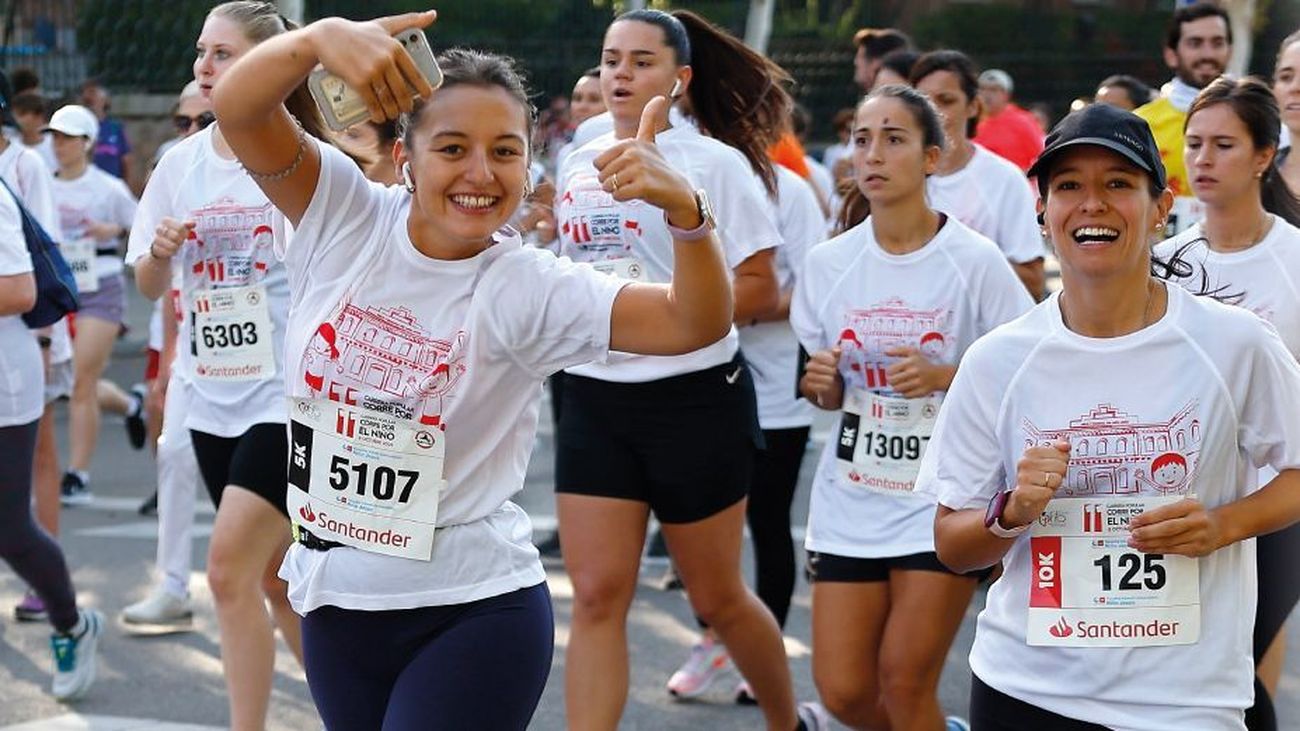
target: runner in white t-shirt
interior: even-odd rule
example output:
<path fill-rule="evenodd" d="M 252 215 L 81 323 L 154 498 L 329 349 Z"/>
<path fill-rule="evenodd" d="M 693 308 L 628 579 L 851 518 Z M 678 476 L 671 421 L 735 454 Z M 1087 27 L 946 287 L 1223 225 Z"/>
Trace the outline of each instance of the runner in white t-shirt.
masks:
<path fill-rule="evenodd" d="M 42 357 L 36 340 L 20 316 L 34 306 L 37 294 L 32 259 L 25 244 L 21 216 L 15 197 L 0 189 L 0 444 L 4 444 L 5 458 L 0 463 L 0 558 L 39 596 L 54 631 L 51 637 L 54 664 L 53 695 L 63 701 L 84 696 L 95 678 L 95 652 L 103 625 L 103 616 L 95 610 L 79 609 L 65 559 L 56 541 L 36 523 L 32 509 L 32 471 L 39 421 L 44 410 Z"/>
<path fill-rule="evenodd" d="M 275 650 L 274 630 L 277 626 L 293 653 L 301 660 L 300 619 L 287 600 L 287 585 L 273 576 L 291 540 L 286 506 L 288 446 L 286 429 L 284 348 L 290 292 L 289 276 L 275 254 L 275 242 L 285 235 L 285 220 L 235 157 L 217 123 L 179 142 L 160 160 L 142 196 L 128 245 L 127 262 L 134 267 L 138 289 L 153 300 L 176 288 L 181 319 L 173 376 L 181 373 L 189 398 L 164 417 L 164 428 L 188 428 L 197 464 L 217 511 L 207 562 L 207 573 L 221 630 L 223 666 L 233 729 L 261 729 L 266 722 Z M 286 31 L 286 21 L 267 3 L 237 1 L 218 5 L 209 12 L 197 41 L 193 74 L 207 97 L 238 58 L 261 42 Z M 295 109 L 304 127 L 319 140 L 327 134 L 304 90 Z M 179 384 L 173 380 L 168 395 L 176 399 Z"/>
<path fill-rule="evenodd" d="M 1061 259 L 1063 290 L 1021 318 L 985 336 L 968 351 L 942 409 L 916 488 L 939 499 L 934 537 L 941 560 L 959 571 L 1005 563 L 978 620 L 973 650 L 972 727 L 978 729 L 1099 729 L 1241 731 L 1252 692 L 1249 621 L 1256 604 L 1254 536 L 1283 528 L 1300 517 L 1300 367 L 1273 330 L 1256 316 L 1152 279 L 1149 248 L 1173 206 L 1155 141 L 1144 120 L 1113 107 L 1095 104 L 1064 118 L 1047 138 L 1045 150 L 1030 171 L 1040 184 L 1045 226 Z M 1281 474 L 1258 487 L 1258 468 L 1268 464 Z"/>
<path fill-rule="evenodd" d="M 948 143 L 936 173 L 928 179 L 929 206 L 952 216 L 997 243 L 1033 298 L 1043 297 L 1045 285 L 1043 241 L 1034 220 L 1034 196 L 1026 176 L 1014 165 L 971 141 L 981 110 L 978 94 L 978 70 L 971 59 L 959 51 L 941 50 L 925 54 L 912 67 L 911 84 L 931 98 L 944 117 L 944 127 Z"/>
<path fill-rule="evenodd" d="M 432 24 L 431 11 L 360 23 L 330 18 L 259 46 L 231 70 L 214 99 L 219 122 L 245 166 L 258 172 L 259 183 L 298 229 L 283 251 L 291 276 L 293 306 L 286 346 L 292 441 L 289 501 L 297 538 L 282 567 L 296 609 L 303 613 L 308 680 L 326 725 L 332 728 L 524 729 L 532 716 L 550 668 L 554 629 L 544 572 L 530 541 L 529 518 L 509 500 L 521 487 L 535 432 L 543 378 L 559 368 L 605 357 L 611 349 L 668 355 L 691 351 L 727 332 L 731 301 L 721 250 L 686 178 L 670 168 L 653 143 L 667 113 L 667 98 L 648 108 L 635 136 L 595 162 L 607 190 L 620 200 L 639 201 L 653 218 L 678 224 L 672 284 L 633 285 L 529 246 L 504 225 L 527 192 L 531 108 L 521 83 L 506 58 L 456 49 L 439 56 L 444 84 L 435 94 L 391 34 Z M 350 160 L 297 130 L 281 103 L 319 62 L 364 95 L 373 119 L 402 116 L 403 135 L 393 154 L 405 184 L 388 189 L 368 182 Z M 429 100 L 413 106 L 411 88 Z"/>
<path fill-rule="evenodd" d="M 738 560 L 755 452 L 762 445 L 750 370 L 740 354 L 734 328 L 713 343 L 689 353 L 669 358 L 616 353 L 605 362 L 567 368 L 557 441 L 556 498 L 565 565 L 574 583 L 575 609 L 566 658 L 566 714 L 574 727 L 616 726 L 626 700 L 628 676 L 627 615 L 636 583 L 647 518 L 653 511 L 698 619 L 716 632 L 757 699 L 770 728 L 787 730 L 799 723 L 780 631 L 770 612 L 744 584 Z M 660 94 L 687 101 L 699 126 L 675 123 L 656 137 L 663 156 L 698 189 L 702 207 L 711 207 L 733 276 L 736 323 L 748 323 L 774 310 L 780 301 L 772 251 L 780 240 L 767 194 L 776 192 L 776 178 L 766 148 L 786 125 L 790 101 L 783 89 L 785 72 L 696 14 L 647 10 L 621 14 L 605 31 L 600 65 L 602 90 L 615 130 L 569 155 L 557 187 L 561 254 L 632 281 L 667 282 L 671 278 L 673 234 L 654 209 L 609 195 L 594 163 L 631 137 L 647 102 Z M 702 67 L 690 66 L 693 48 L 713 59 Z"/>
<path fill-rule="evenodd" d="M 74 382 L 69 407 L 69 462 L 62 486 L 63 501 L 74 504 L 89 501 L 89 472 L 97 445 L 101 414 L 100 381 L 122 327 L 127 307 L 120 244 L 130 230 L 137 202 L 124 182 L 92 165 L 91 156 L 99 127 L 95 114 L 85 107 L 70 105 L 57 109 L 46 128 L 53 139 L 59 167 L 51 186 L 63 234 L 61 249 L 74 274 L 80 295 L 73 341 Z M 114 384 L 107 390 L 121 394 Z"/>
<path fill-rule="evenodd" d="M 1185 134 L 1185 166 L 1191 191 L 1203 208 L 1205 217 L 1155 248 L 1157 259 L 1179 259 L 1170 268 L 1169 277 L 1190 291 L 1208 290 L 1272 323 L 1291 355 L 1300 358 L 1300 231 L 1294 224 L 1300 222 L 1300 204 L 1277 171 L 1275 157 L 1280 118 L 1277 102 L 1267 84 L 1252 78 L 1235 80 L 1222 77 L 1201 90 L 1189 109 Z M 1284 624 L 1300 597 L 1300 575 L 1295 570 L 1294 559 L 1300 555 L 1300 528 L 1300 524 L 1257 538 L 1258 605 L 1254 625 L 1253 652 L 1262 688 L 1257 687 L 1254 707 L 1247 714 L 1248 729 L 1277 728 L 1271 697 L 1276 691 L 1285 652 Z M 1259 478 L 1262 485 L 1276 473 L 1264 467 Z"/>
<path fill-rule="evenodd" d="M 823 704 L 842 722 L 854 728 L 939 727 L 945 723 L 937 698 L 939 674 L 981 574 L 956 575 L 941 564 L 933 551 L 933 499 L 912 494 L 917 471 L 943 398 L 966 350 L 977 337 L 1027 311 L 1033 304 L 995 244 L 957 220 L 927 206 L 925 184 L 941 157 L 944 141 L 940 115 L 924 94 L 903 85 L 888 85 L 871 92 L 859 107 L 852 134 L 855 179 L 872 212 L 863 223 L 811 250 L 791 308 L 791 322 L 810 358 L 800 385 L 803 394 L 823 409 L 842 411 L 833 439 L 824 446 L 812 490 L 806 543 L 813 594 L 813 672 Z M 966 728 L 955 718 L 948 720 L 948 728 Z"/>
<path fill-rule="evenodd" d="M 738 329 L 740 345 L 753 377 L 759 420 L 766 448 L 756 454 L 745 517 L 753 544 L 756 593 L 784 629 L 796 580 L 795 550 L 791 533 L 790 512 L 813 417 L 812 407 L 797 394 L 799 345 L 788 321 L 791 295 L 807 251 L 825 237 L 825 220 L 813 186 L 787 168 L 775 164 L 778 191 L 772 205 L 782 242 L 776 251 L 776 270 L 782 298 L 778 309 L 754 319 Z M 725 648 L 707 626 L 685 662 L 670 678 L 666 686 L 673 697 L 688 698 L 702 695 L 718 677 L 733 671 Z M 738 704 L 753 705 L 756 701 L 748 683 L 742 680 L 733 693 Z"/>

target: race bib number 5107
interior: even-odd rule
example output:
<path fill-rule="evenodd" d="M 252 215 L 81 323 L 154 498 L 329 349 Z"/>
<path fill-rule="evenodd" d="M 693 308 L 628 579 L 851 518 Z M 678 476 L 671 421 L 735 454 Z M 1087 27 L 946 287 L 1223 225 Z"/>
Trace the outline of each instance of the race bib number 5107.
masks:
<path fill-rule="evenodd" d="M 290 451 L 288 508 L 291 519 L 319 538 L 335 541 L 367 551 L 420 560 L 430 560 L 439 498 L 445 483 L 443 479 L 444 433 L 409 421 L 343 403 L 312 399 L 292 399 L 290 405 Z"/>

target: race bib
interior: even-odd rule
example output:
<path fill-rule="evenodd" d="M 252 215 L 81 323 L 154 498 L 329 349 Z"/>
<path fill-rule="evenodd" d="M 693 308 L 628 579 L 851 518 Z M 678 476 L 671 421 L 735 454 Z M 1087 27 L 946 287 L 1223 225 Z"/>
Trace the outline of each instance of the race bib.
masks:
<path fill-rule="evenodd" d="M 1205 212 L 1204 204 L 1193 196 L 1181 196 L 1175 198 L 1165 229 L 1165 236 L 1173 236 L 1183 231 L 1204 218 Z"/>
<path fill-rule="evenodd" d="M 195 377 L 209 381 L 227 382 L 264 380 L 275 374 L 272 328 L 266 290 L 261 284 L 244 287 L 198 291 L 191 302 L 191 349 L 195 362 Z"/>
<path fill-rule="evenodd" d="M 874 492 L 892 495 L 911 495 L 922 457 L 930 439 L 941 399 L 937 396 L 914 399 L 883 396 L 860 389 L 847 389 L 845 396 L 837 447 L 837 459 L 840 475 L 847 483 Z"/>
<path fill-rule="evenodd" d="M 96 248 L 95 241 L 90 238 L 82 238 L 61 244 L 61 251 L 73 274 L 77 288 L 80 293 L 90 293 L 98 290 L 98 278 L 96 262 Z"/>
<path fill-rule="evenodd" d="M 1192 644 L 1199 640 L 1200 620 L 1199 564 L 1196 559 L 1175 555 L 1143 553 L 1127 546 L 1129 519 L 1141 513 L 1182 499 L 1181 495 L 1125 498 L 1054 498 L 1032 529 L 1030 542 L 1031 558 L 1027 639 L 1029 645 L 1084 647 L 1127 647 Z"/>
<path fill-rule="evenodd" d="M 607 274 L 611 274 L 621 279 L 640 281 L 645 277 L 645 268 L 641 261 L 633 257 L 618 258 L 591 262 L 596 271 Z"/>
<path fill-rule="evenodd" d="M 336 541 L 369 552 L 426 561 L 431 557 L 440 494 L 446 485 L 443 474 L 445 432 L 363 408 L 327 400 L 290 398 L 290 457 L 287 506 L 291 519 L 320 539 Z"/>

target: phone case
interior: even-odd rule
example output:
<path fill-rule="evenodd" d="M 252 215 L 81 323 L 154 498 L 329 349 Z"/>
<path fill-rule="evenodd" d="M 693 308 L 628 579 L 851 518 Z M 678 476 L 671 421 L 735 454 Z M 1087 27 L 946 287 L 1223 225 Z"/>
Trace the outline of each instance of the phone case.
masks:
<path fill-rule="evenodd" d="M 341 78 L 320 67 L 309 75 L 308 87 L 327 125 L 333 130 L 340 131 L 369 118 L 369 112 L 361 96 L 345 84 Z M 396 36 L 431 86 L 436 89 L 442 84 L 442 75 L 423 30 L 414 29 L 405 31 Z"/>

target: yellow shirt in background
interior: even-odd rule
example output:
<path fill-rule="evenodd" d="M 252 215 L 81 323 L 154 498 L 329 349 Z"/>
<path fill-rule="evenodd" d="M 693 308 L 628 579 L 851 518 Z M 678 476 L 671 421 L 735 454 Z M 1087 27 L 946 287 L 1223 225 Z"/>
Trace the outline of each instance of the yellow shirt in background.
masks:
<path fill-rule="evenodd" d="M 1176 108 L 1168 98 L 1163 96 L 1158 99 L 1136 109 L 1134 113 L 1148 122 L 1158 147 L 1159 153 L 1166 170 L 1168 185 L 1175 197 L 1191 196 L 1191 190 L 1187 180 L 1184 162 L 1184 130 L 1186 119 L 1186 113 Z"/>

